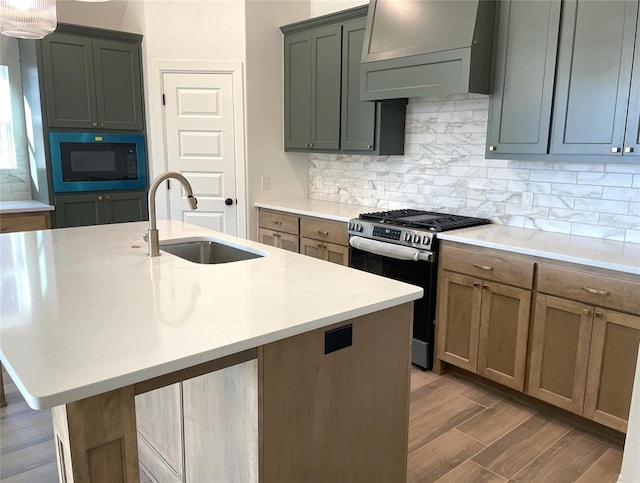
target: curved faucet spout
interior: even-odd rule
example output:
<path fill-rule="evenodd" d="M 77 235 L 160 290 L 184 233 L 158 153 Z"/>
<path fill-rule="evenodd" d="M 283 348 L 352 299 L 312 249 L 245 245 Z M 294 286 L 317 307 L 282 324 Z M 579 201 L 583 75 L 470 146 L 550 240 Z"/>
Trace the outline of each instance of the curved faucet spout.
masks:
<path fill-rule="evenodd" d="M 191 210 L 197 210 L 197 200 L 193 194 L 192 188 L 188 180 L 182 174 L 175 172 L 166 172 L 157 176 L 152 183 L 149 192 L 149 229 L 145 238 L 149 246 L 149 256 L 154 257 L 160 255 L 159 244 L 159 234 L 157 229 L 156 210 L 155 200 L 157 189 L 162 182 L 170 178 L 178 180 L 184 188 L 187 194 L 187 200 Z"/>

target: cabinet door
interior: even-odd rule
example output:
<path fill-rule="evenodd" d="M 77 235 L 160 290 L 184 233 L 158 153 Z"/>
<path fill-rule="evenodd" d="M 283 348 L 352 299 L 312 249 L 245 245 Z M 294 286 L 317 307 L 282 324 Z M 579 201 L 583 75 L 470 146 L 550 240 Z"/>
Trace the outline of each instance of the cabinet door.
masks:
<path fill-rule="evenodd" d="M 524 389 L 525 366 L 530 312 L 531 291 L 491 282 L 483 282 L 482 305 L 480 323 L 478 358 L 478 374 L 519 391 Z"/>
<path fill-rule="evenodd" d="M 181 382 L 135 396 L 136 423 L 140 461 L 146 471 L 158 481 L 177 483 L 183 481 L 184 470 L 183 449 L 183 434 L 182 427 L 183 415 Z"/>
<path fill-rule="evenodd" d="M 530 368 L 527 394 L 567 410 L 582 415 L 592 323 L 592 310 L 591 306 L 538 293 L 536 302 L 534 323 L 530 348 Z"/>
<path fill-rule="evenodd" d="M 487 143 L 489 152 L 497 154 L 524 153 L 547 154 L 556 56 L 560 19 L 560 0 L 516 0 L 502 2 L 499 19 L 493 90 L 490 102 Z"/>
<path fill-rule="evenodd" d="M 105 223 L 103 200 L 103 195 L 99 194 L 74 194 L 72 195 L 63 195 L 54 197 L 56 225 L 59 228 L 79 226 L 97 225 Z"/>
<path fill-rule="evenodd" d="M 325 245 L 323 242 L 303 237 L 301 237 L 300 242 L 300 253 L 312 257 L 319 259 L 325 259 Z"/>
<path fill-rule="evenodd" d="M 299 243 L 298 236 L 286 233 L 274 231 L 262 228 L 259 228 L 259 242 L 264 244 L 298 253 L 299 249 Z"/>
<path fill-rule="evenodd" d="M 348 266 L 349 248 L 346 246 L 330 243 L 325 243 L 325 257 L 324 259 L 330 262 L 335 263 L 341 265 Z"/>
<path fill-rule="evenodd" d="M 61 33 L 54 33 L 44 38 L 42 45 L 45 93 L 48 127 L 90 128 L 98 127 L 95 99 L 95 82 L 93 66 L 93 53 L 91 40 L 77 35 Z"/>
<path fill-rule="evenodd" d="M 278 239 L 279 233 L 277 232 L 260 228 L 258 232 L 258 241 L 269 246 L 278 247 Z"/>
<path fill-rule="evenodd" d="M 311 32 L 311 149 L 340 149 L 340 108 L 341 98 L 340 94 L 341 74 L 341 25 L 334 25 L 316 29 Z"/>
<path fill-rule="evenodd" d="M 148 220 L 148 204 L 146 192 L 131 192 L 123 191 L 121 192 L 114 192 L 106 193 L 103 198 L 104 202 L 104 213 L 105 223 L 118 223 L 139 221 Z"/>
<path fill-rule="evenodd" d="M 108 40 L 93 40 L 93 52 L 96 87 L 96 101 L 98 117 L 98 127 L 107 129 L 144 130 L 140 58 L 138 44 Z"/>
<path fill-rule="evenodd" d="M 366 23 L 366 17 L 343 23 L 342 38 L 342 101 L 341 124 L 341 150 L 348 150 L 371 151 L 375 148 L 375 140 L 376 102 L 360 101 L 360 63 Z"/>
<path fill-rule="evenodd" d="M 279 233 L 279 248 L 297 253 L 299 252 L 299 236 L 287 233 Z"/>
<path fill-rule="evenodd" d="M 630 408 L 638 349 L 640 342 L 640 317 L 604 309 L 596 308 L 591 344 L 587 382 L 583 416 L 622 432 L 626 432 Z"/>
<path fill-rule="evenodd" d="M 625 139 L 623 152 L 623 156 L 640 156 L 640 36 L 636 34 L 636 44 L 635 44 L 631 86 L 626 125 Z"/>
<path fill-rule="evenodd" d="M 479 281 L 470 277 L 443 271 L 440 276 L 438 289 L 437 344 L 437 358 L 476 373 L 477 363 L 481 300 L 482 294 Z"/>
<path fill-rule="evenodd" d="M 551 150 L 551 154 L 586 154 L 619 156 L 622 152 L 625 131 L 638 6 L 638 1 L 613 1 L 569 0 L 564 3 L 562 31 L 559 52 Z"/>
<path fill-rule="evenodd" d="M 285 36 L 284 43 L 284 118 L 285 137 L 284 141 L 285 149 L 309 149 L 311 126 L 311 40 L 309 32 L 302 32 Z"/>

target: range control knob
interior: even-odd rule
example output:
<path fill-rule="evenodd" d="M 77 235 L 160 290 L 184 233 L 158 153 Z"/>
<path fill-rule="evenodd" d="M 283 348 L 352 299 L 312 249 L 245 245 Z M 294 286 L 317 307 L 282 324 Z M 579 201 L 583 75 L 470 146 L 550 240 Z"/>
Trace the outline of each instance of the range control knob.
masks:
<path fill-rule="evenodd" d="M 407 233 L 405 233 L 404 236 L 404 241 L 407 242 L 411 242 L 411 234 Z"/>
<path fill-rule="evenodd" d="M 356 231 L 361 232 L 363 232 L 364 228 L 363 225 L 362 225 L 358 223 L 357 225 L 356 223 Z"/>
<path fill-rule="evenodd" d="M 430 244 L 431 240 L 431 238 L 429 236 L 425 235 L 424 234 L 422 243 L 427 246 Z"/>
<path fill-rule="evenodd" d="M 420 235 L 415 234 L 414 236 L 413 234 L 413 242 L 416 243 L 420 243 L 420 239 L 421 239 Z"/>
<path fill-rule="evenodd" d="M 349 231 L 353 231 L 355 227 L 355 224 L 353 222 L 349 222 L 348 225 L 348 229 Z"/>

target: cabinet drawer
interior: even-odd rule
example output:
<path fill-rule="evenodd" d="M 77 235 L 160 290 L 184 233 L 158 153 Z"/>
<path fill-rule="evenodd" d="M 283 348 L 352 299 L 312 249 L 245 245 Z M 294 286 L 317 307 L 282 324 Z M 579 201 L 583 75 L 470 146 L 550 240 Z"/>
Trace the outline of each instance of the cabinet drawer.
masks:
<path fill-rule="evenodd" d="M 637 282 L 603 276 L 599 274 L 590 273 L 551 265 L 540 264 L 538 275 L 538 291 L 557 296 L 603 307 L 607 307 L 633 313 L 640 314 L 640 278 Z"/>
<path fill-rule="evenodd" d="M 491 280 L 525 288 L 532 288 L 534 266 L 534 262 L 526 260 L 503 256 L 498 252 L 493 253 L 477 252 L 443 245 L 441 249 L 441 264 L 444 269 L 469 275 L 487 280 Z"/>
<path fill-rule="evenodd" d="M 40 230 L 50 228 L 49 216 L 48 212 L 36 212 L 27 214 L 26 213 L 16 214 L 10 214 L 0 215 L 0 233 L 5 233 L 25 231 Z"/>
<path fill-rule="evenodd" d="M 265 228 L 271 229 L 296 235 L 299 235 L 298 219 L 299 220 L 298 216 L 289 214 L 264 210 L 260 210 L 259 215 L 259 226 Z"/>
<path fill-rule="evenodd" d="M 301 218 L 300 223 L 300 227 L 301 235 L 305 237 L 343 245 L 348 245 L 348 239 L 346 223 L 342 222 L 312 218 Z"/>

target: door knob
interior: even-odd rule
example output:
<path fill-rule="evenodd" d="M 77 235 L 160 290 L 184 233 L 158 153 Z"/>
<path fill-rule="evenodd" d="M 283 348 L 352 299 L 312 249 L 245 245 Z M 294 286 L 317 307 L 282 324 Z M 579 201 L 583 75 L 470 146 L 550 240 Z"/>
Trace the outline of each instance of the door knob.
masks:
<path fill-rule="evenodd" d="M 230 206 L 233 204 L 233 200 L 230 198 L 226 198 L 224 202 L 225 202 L 225 205 Z"/>

